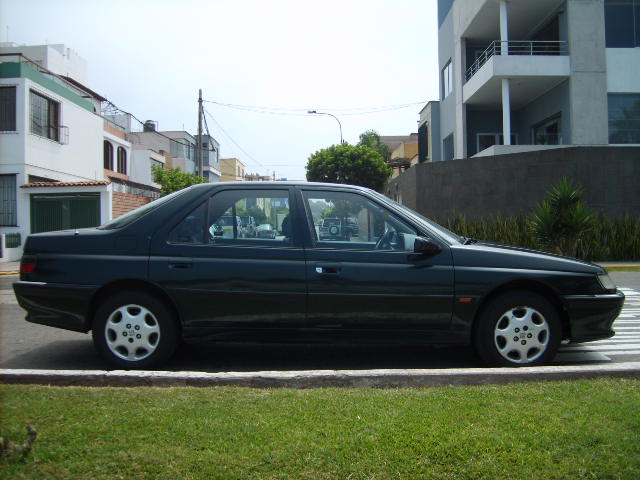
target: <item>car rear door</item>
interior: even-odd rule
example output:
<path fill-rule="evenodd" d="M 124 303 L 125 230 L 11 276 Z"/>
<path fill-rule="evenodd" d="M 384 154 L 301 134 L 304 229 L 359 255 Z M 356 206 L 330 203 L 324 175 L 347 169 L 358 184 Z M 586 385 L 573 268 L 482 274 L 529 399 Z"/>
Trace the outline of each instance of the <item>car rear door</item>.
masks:
<path fill-rule="evenodd" d="M 203 203 L 154 236 L 150 262 L 150 278 L 167 291 L 174 301 L 180 313 L 187 337 L 200 330 L 203 334 L 214 329 L 245 329 L 275 327 L 296 328 L 304 326 L 306 310 L 305 260 L 301 241 L 288 226 L 298 214 L 291 186 L 279 186 L 275 188 L 223 188 Z M 281 229 L 275 239 L 245 238 L 237 226 L 219 228 L 227 217 L 235 218 L 241 211 L 263 216 Z"/>

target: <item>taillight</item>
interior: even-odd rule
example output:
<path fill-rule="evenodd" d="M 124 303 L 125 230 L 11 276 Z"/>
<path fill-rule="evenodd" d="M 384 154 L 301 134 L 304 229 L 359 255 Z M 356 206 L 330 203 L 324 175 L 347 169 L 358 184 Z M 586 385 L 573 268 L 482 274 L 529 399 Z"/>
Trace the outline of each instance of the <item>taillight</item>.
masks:
<path fill-rule="evenodd" d="M 21 261 L 20 268 L 20 273 L 33 273 L 36 267 L 36 261 L 35 257 L 23 257 Z"/>

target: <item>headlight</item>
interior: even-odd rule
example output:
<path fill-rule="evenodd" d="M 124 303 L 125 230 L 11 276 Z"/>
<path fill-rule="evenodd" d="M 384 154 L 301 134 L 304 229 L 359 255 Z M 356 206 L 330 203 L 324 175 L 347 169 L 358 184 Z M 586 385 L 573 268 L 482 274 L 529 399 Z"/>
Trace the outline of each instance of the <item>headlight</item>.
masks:
<path fill-rule="evenodd" d="M 609 276 L 607 273 L 598 275 L 598 280 L 601 286 L 606 290 L 611 290 L 615 291 L 616 290 L 616 286 Z"/>

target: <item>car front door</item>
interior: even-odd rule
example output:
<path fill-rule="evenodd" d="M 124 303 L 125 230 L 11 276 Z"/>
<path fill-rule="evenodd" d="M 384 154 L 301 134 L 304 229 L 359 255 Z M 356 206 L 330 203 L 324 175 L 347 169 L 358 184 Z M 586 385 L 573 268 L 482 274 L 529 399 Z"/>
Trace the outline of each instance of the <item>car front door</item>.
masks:
<path fill-rule="evenodd" d="M 454 290 L 453 266 L 449 249 L 443 242 L 440 253 L 430 256 L 414 253 L 413 246 L 419 233 L 414 226 L 371 198 L 359 192 L 314 188 L 301 188 L 301 199 L 306 211 L 308 227 L 307 249 L 308 319 L 310 326 L 319 328 L 356 330 L 361 333 L 371 330 L 404 331 L 421 330 L 434 332 L 445 331 L 450 327 Z M 322 224 L 324 218 L 338 218 L 343 225 L 350 223 L 351 236 L 339 236 L 319 235 L 314 225 Z"/>
<path fill-rule="evenodd" d="M 304 251 L 291 226 L 297 214 L 291 188 L 284 186 L 276 189 L 254 188 L 230 188 L 219 191 L 169 227 L 163 238 L 154 238 L 150 262 L 150 277 L 169 293 L 178 308 L 187 337 L 223 329 L 239 330 L 274 327 L 300 327 L 305 323 L 306 296 Z M 244 236 L 235 219 L 240 215 L 251 215 L 274 226 L 277 232 L 275 239 Z"/>

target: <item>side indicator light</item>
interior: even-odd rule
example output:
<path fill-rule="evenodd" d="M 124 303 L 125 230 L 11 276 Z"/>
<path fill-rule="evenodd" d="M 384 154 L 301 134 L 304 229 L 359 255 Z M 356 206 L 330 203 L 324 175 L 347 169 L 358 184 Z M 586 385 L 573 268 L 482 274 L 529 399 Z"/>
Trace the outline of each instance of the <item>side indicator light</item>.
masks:
<path fill-rule="evenodd" d="M 472 298 L 468 297 L 462 297 L 458 299 L 459 303 L 470 303 L 474 300 Z"/>

